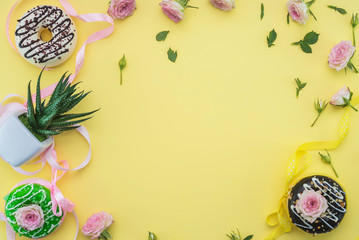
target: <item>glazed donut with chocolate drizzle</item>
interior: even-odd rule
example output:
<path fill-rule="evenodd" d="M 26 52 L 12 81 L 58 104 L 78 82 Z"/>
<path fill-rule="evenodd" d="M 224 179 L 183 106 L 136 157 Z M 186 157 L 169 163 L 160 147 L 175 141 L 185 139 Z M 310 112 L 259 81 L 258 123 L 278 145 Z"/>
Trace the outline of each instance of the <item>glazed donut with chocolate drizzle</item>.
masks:
<path fill-rule="evenodd" d="M 33 8 L 26 12 L 18 21 L 15 33 L 15 40 L 17 48 L 22 56 L 31 63 L 39 67 L 53 67 L 62 63 L 68 59 L 73 52 L 77 42 L 77 34 L 75 25 L 71 18 L 61 9 L 55 6 L 41 5 Z M 51 32 L 52 36 L 51 40 L 47 41 L 43 41 L 41 38 L 41 32 L 45 29 Z"/>
<path fill-rule="evenodd" d="M 294 225 L 295 225 L 300 229 L 306 232 L 314 235 L 329 232 L 336 229 L 346 214 L 347 208 L 346 194 L 342 187 L 334 180 L 325 176 L 317 175 L 313 176 L 307 177 L 299 181 L 291 190 L 288 197 L 288 209 L 289 215 Z"/>

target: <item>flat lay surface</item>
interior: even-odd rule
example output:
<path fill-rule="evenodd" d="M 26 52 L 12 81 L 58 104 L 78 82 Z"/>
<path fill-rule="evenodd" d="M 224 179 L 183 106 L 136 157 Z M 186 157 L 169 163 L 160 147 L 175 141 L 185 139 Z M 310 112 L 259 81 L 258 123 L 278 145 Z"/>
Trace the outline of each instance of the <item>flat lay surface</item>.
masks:
<path fill-rule="evenodd" d="M 228 233 L 237 228 L 245 235 L 254 234 L 254 239 L 264 239 L 272 230 L 265 222 L 267 215 L 276 208 L 285 188 L 288 159 L 302 143 L 319 140 L 337 140 L 339 132 L 339 124 L 345 110 L 340 107 L 328 106 L 314 126 L 310 126 L 317 115 L 312 103 L 316 98 L 329 100 L 345 84 L 354 93 L 353 97 L 359 96 L 359 74 L 329 69 L 328 56 L 333 46 L 343 40 L 352 40 L 351 14 L 359 11 L 359 5 L 356 0 L 317 1 L 311 8 L 318 21 L 311 17 L 304 26 L 294 22 L 286 23 L 286 1 L 254 0 L 236 0 L 236 8 L 228 13 L 215 8 L 207 1 L 192 0 L 190 4 L 200 9 L 186 9 L 185 18 L 176 24 L 163 14 L 158 1 L 137 0 L 137 8 L 132 16 L 122 20 L 115 20 L 115 32 L 107 38 L 87 46 L 85 64 L 75 80 L 81 90 L 92 91 L 73 112 L 85 112 L 101 108 L 92 119 L 84 123 L 90 134 L 93 154 L 90 164 L 82 170 L 68 173 L 57 183 L 63 194 L 75 204 L 81 227 L 93 213 L 103 211 L 112 213 L 115 222 L 109 229 L 114 239 L 145 240 L 149 231 L 156 233 L 159 240 L 225 240 Z M 359 114 L 351 110 L 349 135 L 337 149 L 329 152 L 339 176 L 338 180 L 329 165 L 323 163 L 316 151 L 311 152 L 312 163 L 302 176 L 322 174 L 330 176 L 342 185 L 347 193 L 347 212 L 341 224 L 332 233 L 316 236 L 317 240 L 354 239 L 358 236 L 359 196 L 357 167 L 359 162 Z M 32 80 L 32 92 L 41 69 L 32 65 L 13 51 L 6 39 L 5 24 L 8 12 L 15 1 L 2 1 L 0 5 L 0 67 L 1 77 L 0 100 L 11 92 L 26 97 L 28 81 Z M 73 55 L 63 64 L 43 73 L 41 84 L 45 87 L 58 81 L 65 71 L 74 72 L 77 51 L 89 35 L 106 27 L 109 23 L 84 23 L 74 18 L 78 34 L 77 46 Z M 67 160 L 73 169 L 86 157 L 88 145 L 75 130 L 55 137 L 58 158 Z M 28 178 L 17 173 L 5 161 L 0 161 L 0 197 L 8 194 L 15 184 Z M 92 13 L 106 13 L 109 1 L 71 0 L 72 4 L 79 14 Z M 56 0 L 22 1 L 11 18 L 10 30 L 13 41 L 16 22 L 28 9 L 43 4 L 61 6 Z M 45 239 L 73 239 L 76 228 L 75 219 L 68 213 L 62 227 Z M 311 31 L 320 33 L 318 42 L 312 46 L 312 54 L 304 53 L 299 46 L 291 46 Z M 289 240 L 303 240 L 311 237 L 295 227 L 292 232 L 278 238 Z M 123 84 L 120 86 L 120 70 L 118 62 L 125 53 L 127 65 L 123 72 Z M 273 46 L 268 48 L 266 37 L 274 28 L 278 36 Z M 294 77 L 308 84 L 296 99 L 296 86 Z M 50 180 L 52 170 L 48 166 L 36 176 Z M 349 14 L 342 15 L 326 6 L 329 4 L 345 8 Z M 179 53 L 174 64 L 167 57 L 169 47 Z M 156 42 L 156 34 L 166 30 L 170 31 L 165 41 Z M 0 224 L 0 239 L 6 239 L 5 222 Z M 359 67 L 359 58 L 356 54 L 351 61 Z M 264 6 L 264 18 L 260 20 L 261 2 Z M 28 165 L 25 170 L 35 170 L 38 166 Z M 88 239 L 80 232 L 78 239 Z"/>

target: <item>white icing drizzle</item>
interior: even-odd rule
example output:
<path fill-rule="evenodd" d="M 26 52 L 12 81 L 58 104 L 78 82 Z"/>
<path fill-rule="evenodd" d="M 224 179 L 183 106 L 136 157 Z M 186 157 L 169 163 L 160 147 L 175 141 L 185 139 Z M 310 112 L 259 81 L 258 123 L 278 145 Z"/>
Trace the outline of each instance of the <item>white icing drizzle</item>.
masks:
<path fill-rule="evenodd" d="M 342 194 L 327 182 L 325 181 L 322 182 L 327 186 L 327 191 L 324 191 L 324 185 L 320 183 L 319 179 L 315 177 L 313 177 L 312 180 L 313 182 L 319 189 L 323 194 L 324 196 L 328 196 L 333 202 L 338 207 L 333 206 L 333 204 L 329 202 L 328 201 L 328 205 L 329 205 L 338 211 L 342 213 L 344 213 L 346 212 L 346 208 L 341 206 L 338 202 L 335 201 L 335 198 L 331 197 L 333 196 L 339 198 L 340 200 L 344 200 L 344 195 L 345 193 Z M 330 194 L 327 193 L 329 192 Z"/>
<path fill-rule="evenodd" d="M 339 218 L 335 215 L 329 211 L 328 210 L 328 214 L 327 218 L 335 222 L 338 222 Z"/>
<path fill-rule="evenodd" d="M 302 215 L 301 217 L 295 210 L 294 211 L 295 207 L 296 206 L 292 205 L 290 207 L 292 211 L 302 222 L 303 224 L 304 222 L 305 226 L 303 225 L 299 225 L 301 224 L 294 223 L 296 226 L 301 227 L 307 229 L 313 229 L 313 225 L 312 227 L 309 223 L 308 224 L 303 217 L 302 219 Z"/>
<path fill-rule="evenodd" d="M 39 194 L 42 194 L 42 199 L 38 202 L 41 203 L 46 199 L 46 194 L 44 190 L 42 189 L 32 194 L 29 198 L 28 196 L 33 192 L 34 186 L 33 184 L 28 184 L 26 185 L 25 185 L 21 188 L 15 191 L 13 195 L 13 197 L 6 205 L 5 209 L 8 210 L 13 210 L 24 204 L 25 202 Z M 14 195 L 26 188 L 28 186 L 32 187 L 31 188 L 31 189 L 28 193 L 23 196 L 15 198 Z M 12 207 L 8 207 L 15 201 L 19 201 L 17 200 L 22 200 L 21 202 L 16 205 Z"/>
<path fill-rule="evenodd" d="M 333 227 L 327 222 L 322 218 L 319 218 L 332 230 L 335 228 Z"/>

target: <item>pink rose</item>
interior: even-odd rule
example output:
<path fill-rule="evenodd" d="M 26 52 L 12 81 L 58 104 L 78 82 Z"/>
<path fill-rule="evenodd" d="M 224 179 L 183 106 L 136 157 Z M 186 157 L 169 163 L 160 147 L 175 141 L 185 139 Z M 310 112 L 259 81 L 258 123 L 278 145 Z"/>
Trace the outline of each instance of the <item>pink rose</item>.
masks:
<path fill-rule="evenodd" d="M 339 90 L 331 99 L 330 103 L 333 105 L 340 106 L 346 106 L 346 104 L 343 98 L 344 98 L 349 101 L 351 100 L 352 93 L 348 87 L 345 86 Z"/>
<path fill-rule="evenodd" d="M 336 69 L 338 71 L 343 69 L 347 67 L 348 63 L 352 57 L 354 53 L 356 48 L 352 45 L 351 41 L 341 41 L 340 43 L 334 46 L 330 53 L 328 63 L 329 61 L 329 67 L 332 68 Z"/>
<path fill-rule="evenodd" d="M 301 24 L 305 24 L 307 21 L 309 17 L 308 12 L 308 8 L 306 4 L 301 0 L 290 0 L 287 2 L 287 6 L 288 12 L 292 19 L 297 22 Z"/>
<path fill-rule="evenodd" d="M 87 219 L 87 221 L 83 227 L 82 226 L 82 231 L 85 236 L 93 237 L 90 239 L 95 239 L 100 237 L 101 235 L 105 235 L 102 233 L 106 232 L 106 235 L 109 235 L 106 230 L 114 221 L 112 215 L 109 214 L 103 211 L 92 215 L 91 217 Z"/>
<path fill-rule="evenodd" d="M 15 218 L 18 225 L 23 228 L 29 231 L 32 231 L 39 228 L 43 227 L 44 221 L 44 216 L 43 211 L 40 206 L 36 205 L 32 205 L 24 207 L 18 209 L 15 213 Z"/>
<path fill-rule="evenodd" d="M 107 12 L 109 15 L 115 19 L 123 19 L 129 16 L 131 16 L 136 8 L 136 1 L 134 0 L 111 0 L 110 5 Z"/>
<path fill-rule="evenodd" d="M 235 8 L 235 0 L 210 0 L 211 4 L 215 7 L 221 10 L 226 11 L 233 10 L 231 9 Z"/>
<path fill-rule="evenodd" d="M 318 218 L 322 216 L 326 211 L 328 207 L 327 201 L 320 193 L 320 191 L 316 192 L 313 190 L 304 190 L 304 191 L 300 196 L 295 207 L 297 212 L 306 220 L 311 223 L 312 223 Z"/>
<path fill-rule="evenodd" d="M 176 1 L 174 0 L 164 0 L 158 5 L 160 5 L 162 10 L 166 16 L 167 16 L 173 21 L 176 23 L 177 23 L 183 19 L 184 17 L 184 7 Z"/>

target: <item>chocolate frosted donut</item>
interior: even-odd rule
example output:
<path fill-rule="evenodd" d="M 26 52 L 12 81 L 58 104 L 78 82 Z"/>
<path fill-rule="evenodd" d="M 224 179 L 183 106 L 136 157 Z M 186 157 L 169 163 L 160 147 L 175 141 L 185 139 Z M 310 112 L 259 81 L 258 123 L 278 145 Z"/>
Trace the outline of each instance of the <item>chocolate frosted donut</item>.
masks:
<path fill-rule="evenodd" d="M 18 21 L 15 33 L 15 40 L 17 48 L 22 56 L 28 61 L 33 64 L 40 67 L 45 67 L 43 66 L 52 67 L 61 64 L 69 58 L 73 52 L 77 41 L 76 27 L 71 19 L 64 11 L 59 8 L 54 6 L 42 5 L 29 10 Z M 51 40 L 47 42 L 41 40 L 40 36 L 42 29 L 48 29 L 52 34 Z"/>
<path fill-rule="evenodd" d="M 346 200 L 346 194 L 341 186 L 331 178 L 324 176 L 317 175 L 304 178 L 300 181 L 292 188 L 288 197 L 288 207 L 289 215 L 294 225 L 306 232 L 314 235 L 329 232 L 335 229 L 340 223 L 344 217 L 347 205 Z"/>

